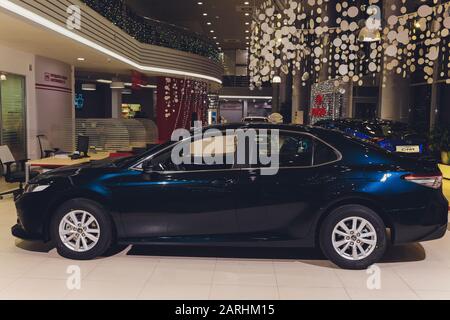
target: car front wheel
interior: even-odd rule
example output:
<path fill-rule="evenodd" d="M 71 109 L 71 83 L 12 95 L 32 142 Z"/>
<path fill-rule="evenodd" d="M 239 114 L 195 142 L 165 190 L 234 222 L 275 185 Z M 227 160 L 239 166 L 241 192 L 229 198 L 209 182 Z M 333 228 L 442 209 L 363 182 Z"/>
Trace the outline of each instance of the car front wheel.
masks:
<path fill-rule="evenodd" d="M 76 260 L 90 260 L 102 255 L 111 247 L 113 235 L 111 219 L 104 208 L 95 202 L 85 199 L 73 199 L 60 206 L 54 216 L 51 223 L 51 227 L 52 238 L 55 243 L 58 253 L 63 257 Z"/>
<path fill-rule="evenodd" d="M 320 233 L 320 243 L 323 253 L 333 262 L 340 267 L 346 269 L 365 269 L 374 264 L 380 261 L 384 254 L 387 246 L 386 233 L 386 228 L 382 219 L 372 210 L 366 207 L 358 205 L 345 205 L 334 210 L 327 216 L 322 225 Z"/>

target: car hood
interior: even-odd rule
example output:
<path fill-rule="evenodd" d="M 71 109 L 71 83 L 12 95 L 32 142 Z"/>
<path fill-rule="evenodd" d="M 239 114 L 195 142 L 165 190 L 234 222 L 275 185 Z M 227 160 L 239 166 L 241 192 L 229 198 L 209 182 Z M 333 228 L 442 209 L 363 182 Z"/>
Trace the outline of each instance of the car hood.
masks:
<path fill-rule="evenodd" d="M 83 164 L 69 166 L 63 167 L 46 172 L 39 175 L 35 178 L 30 181 L 30 183 L 38 183 L 42 181 L 46 181 L 61 178 L 65 178 L 83 175 L 88 173 L 93 175 L 102 174 L 106 172 L 115 171 L 117 170 L 117 166 L 115 164 L 116 159 L 104 159 L 106 160 L 93 161 Z"/>

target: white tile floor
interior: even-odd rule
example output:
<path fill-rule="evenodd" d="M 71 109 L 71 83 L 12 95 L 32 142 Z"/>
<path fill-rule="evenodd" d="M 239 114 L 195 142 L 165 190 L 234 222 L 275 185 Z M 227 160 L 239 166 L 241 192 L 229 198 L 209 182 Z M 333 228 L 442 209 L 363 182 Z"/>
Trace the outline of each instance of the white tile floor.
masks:
<path fill-rule="evenodd" d="M 369 290 L 366 284 L 369 275 L 364 271 L 354 271 L 340 270 L 311 250 L 252 250 L 199 248 L 189 249 L 165 248 L 128 248 L 115 256 L 87 262 L 76 262 L 62 259 L 52 250 L 41 244 L 32 244 L 14 239 L 10 234 L 10 228 L 15 222 L 15 209 L 11 199 L 0 200 L 0 299 L 286 299 L 450 299 L 450 235 L 438 241 L 391 248 L 383 262 L 378 265 L 381 269 L 381 290 Z M 77 264 L 81 269 L 81 290 L 69 290 L 67 286 L 67 267 Z M 188 257 L 194 255 L 202 257 Z"/>

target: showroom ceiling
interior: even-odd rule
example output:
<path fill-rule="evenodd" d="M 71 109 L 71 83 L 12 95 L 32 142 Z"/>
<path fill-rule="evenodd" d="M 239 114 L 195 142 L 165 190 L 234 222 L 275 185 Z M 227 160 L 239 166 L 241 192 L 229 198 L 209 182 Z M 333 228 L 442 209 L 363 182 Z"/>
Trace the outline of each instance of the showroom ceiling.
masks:
<path fill-rule="evenodd" d="M 245 39 L 251 35 L 246 30 L 250 31 L 251 16 L 254 6 L 259 5 L 263 0 L 155 0 L 127 0 L 127 3 L 140 15 L 159 20 L 184 27 L 192 31 L 204 34 L 216 41 L 223 50 L 230 49 L 243 49 L 247 47 L 248 39 Z"/>

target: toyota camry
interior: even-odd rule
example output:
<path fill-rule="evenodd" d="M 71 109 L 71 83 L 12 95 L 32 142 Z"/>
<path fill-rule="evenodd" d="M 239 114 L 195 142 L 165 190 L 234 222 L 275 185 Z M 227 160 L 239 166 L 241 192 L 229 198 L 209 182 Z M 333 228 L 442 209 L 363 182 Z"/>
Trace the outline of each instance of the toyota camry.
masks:
<path fill-rule="evenodd" d="M 52 241 L 61 256 L 72 259 L 88 260 L 101 256 L 115 244 L 185 245 L 249 247 L 289 247 L 293 250 L 303 247 L 319 247 L 329 259 L 342 268 L 355 269 L 365 268 L 381 260 L 389 242 L 399 244 L 437 239 L 443 237 L 447 229 L 448 215 L 448 203 L 442 192 L 442 176 L 436 163 L 402 156 L 336 131 L 322 128 L 258 123 L 256 124 L 234 124 L 203 129 L 214 129 L 215 133 L 256 131 L 243 140 L 236 138 L 236 133 L 229 138 L 207 136 L 200 140 L 195 138 L 196 134 L 160 145 L 139 156 L 117 160 L 113 159 L 58 169 L 41 174 L 29 182 L 24 192 L 16 201 L 18 220 L 12 231 L 15 236 L 22 239 Z M 256 156 L 239 161 L 237 153 L 255 144 Z M 206 145 L 219 161 L 210 162 L 198 156 L 204 151 Z M 275 156 L 277 168 L 268 173 L 270 165 L 266 160 L 268 155 Z M 186 159 L 196 160 L 181 162 L 173 155 L 181 155 Z M 186 147 L 179 146 L 187 141 L 193 145 Z"/>

